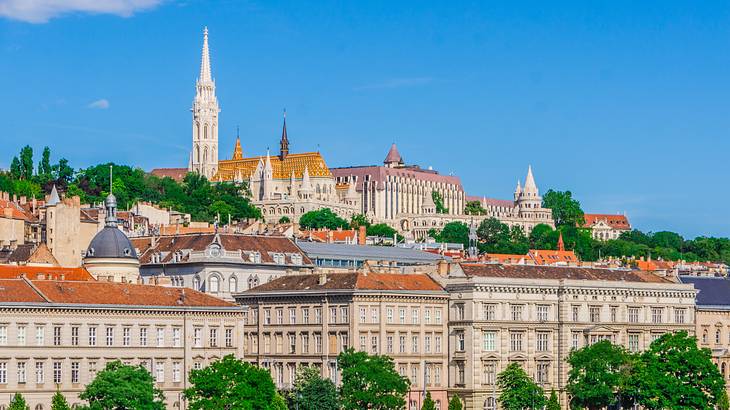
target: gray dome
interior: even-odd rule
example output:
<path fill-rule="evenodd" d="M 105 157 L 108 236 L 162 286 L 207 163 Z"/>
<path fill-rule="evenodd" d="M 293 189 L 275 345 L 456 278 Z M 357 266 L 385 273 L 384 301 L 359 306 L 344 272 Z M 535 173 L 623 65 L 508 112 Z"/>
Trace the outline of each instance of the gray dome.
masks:
<path fill-rule="evenodd" d="M 117 258 L 138 259 L 135 249 L 128 237 L 121 231 L 115 227 L 107 226 L 95 235 L 90 243 L 86 253 L 86 258 Z"/>

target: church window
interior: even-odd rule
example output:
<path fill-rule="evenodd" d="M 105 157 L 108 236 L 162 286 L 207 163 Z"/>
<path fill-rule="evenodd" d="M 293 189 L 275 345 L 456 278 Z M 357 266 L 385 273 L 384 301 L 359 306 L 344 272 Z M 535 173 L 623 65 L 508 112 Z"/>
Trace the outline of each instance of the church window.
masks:
<path fill-rule="evenodd" d="M 195 147 L 195 161 L 196 163 L 200 161 L 200 148 L 197 144 Z"/>
<path fill-rule="evenodd" d="M 213 276 L 209 278 L 209 282 L 210 292 L 213 293 L 218 293 L 219 291 L 219 279 L 217 276 Z"/>
<path fill-rule="evenodd" d="M 200 290 L 200 278 L 196 275 L 193 279 L 193 289 L 196 290 Z"/>
<path fill-rule="evenodd" d="M 204 149 L 203 158 L 203 162 L 206 163 L 208 162 L 208 148 L 207 145 Z"/>
<path fill-rule="evenodd" d="M 206 123 L 204 126 L 204 139 L 208 139 L 208 126 Z"/>
<path fill-rule="evenodd" d="M 232 275 L 229 279 L 229 292 L 236 292 L 237 290 L 237 279 L 236 277 Z"/>

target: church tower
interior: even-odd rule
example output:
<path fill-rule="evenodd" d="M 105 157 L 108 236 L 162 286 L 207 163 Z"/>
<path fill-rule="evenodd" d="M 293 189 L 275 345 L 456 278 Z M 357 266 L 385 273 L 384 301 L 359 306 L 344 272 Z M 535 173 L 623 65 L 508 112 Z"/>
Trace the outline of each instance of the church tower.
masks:
<path fill-rule="evenodd" d="M 211 75 L 210 59 L 208 43 L 208 31 L 206 26 L 204 32 L 200 74 L 196 82 L 196 93 L 191 110 L 192 114 L 192 148 L 189 171 L 196 172 L 211 179 L 217 170 L 218 164 L 218 115 L 220 111 L 215 92 L 215 83 Z"/>

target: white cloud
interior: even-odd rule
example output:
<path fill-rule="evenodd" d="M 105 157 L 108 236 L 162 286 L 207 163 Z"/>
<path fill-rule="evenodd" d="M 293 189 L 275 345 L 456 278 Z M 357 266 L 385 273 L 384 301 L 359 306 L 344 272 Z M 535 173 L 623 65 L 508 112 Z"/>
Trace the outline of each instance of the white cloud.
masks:
<path fill-rule="evenodd" d="M 87 105 L 87 108 L 96 109 L 107 109 L 111 106 L 110 105 L 109 101 L 106 99 L 101 99 L 94 101 Z"/>
<path fill-rule="evenodd" d="M 15 20 L 38 24 L 47 22 L 51 19 L 69 13 L 113 14 L 124 17 L 128 17 L 139 11 L 150 9 L 160 4 L 164 0 L 0 0 L 0 16 Z"/>
<path fill-rule="evenodd" d="M 429 77 L 411 77 L 409 78 L 395 78 L 387 80 L 383 82 L 356 87 L 355 90 L 380 89 L 386 89 L 408 87 L 423 85 L 433 82 L 433 78 Z"/>

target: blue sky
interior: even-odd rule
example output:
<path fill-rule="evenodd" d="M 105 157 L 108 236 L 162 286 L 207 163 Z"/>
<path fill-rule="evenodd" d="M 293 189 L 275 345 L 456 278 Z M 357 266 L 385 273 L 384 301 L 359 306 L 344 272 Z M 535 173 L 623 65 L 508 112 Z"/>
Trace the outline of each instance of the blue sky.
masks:
<path fill-rule="evenodd" d="M 406 161 L 460 176 L 468 194 L 510 198 L 517 179 L 524 179 L 528 164 L 532 164 L 540 189 L 571 189 L 587 212 L 627 213 L 635 227 L 644 230 L 674 230 L 686 235 L 730 235 L 730 196 L 727 161 L 730 144 L 730 2 L 617 1 L 605 2 L 432 2 L 242 1 L 76 0 L 74 7 L 50 6 L 43 0 L 0 0 L 0 60 L 2 137 L 0 167 L 7 167 L 12 156 L 28 142 L 38 151 L 49 144 L 55 157 L 66 156 L 76 168 L 110 160 L 144 168 L 186 166 L 190 147 L 190 109 L 199 65 L 203 26 L 209 26 L 212 67 L 221 106 L 220 129 L 221 157 L 231 155 L 238 125 L 245 154 L 260 154 L 278 145 L 282 110 L 286 107 L 291 151 L 321 150 L 330 166 L 381 163 L 391 142 L 396 142 Z"/>

